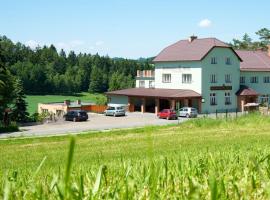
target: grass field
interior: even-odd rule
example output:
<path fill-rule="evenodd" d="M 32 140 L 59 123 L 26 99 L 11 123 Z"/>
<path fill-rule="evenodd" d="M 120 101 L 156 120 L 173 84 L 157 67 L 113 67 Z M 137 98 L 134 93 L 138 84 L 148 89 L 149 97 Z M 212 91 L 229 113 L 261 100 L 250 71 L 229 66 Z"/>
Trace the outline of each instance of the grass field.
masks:
<path fill-rule="evenodd" d="M 74 140 L 69 136 L 38 138 L 0 140 L 0 198 L 21 199 L 270 199 L 270 118 L 255 114 L 241 117 L 235 120 L 213 119 L 199 119 L 191 120 L 179 125 L 172 125 L 161 127 L 149 127 L 136 129 L 77 135 Z"/>
<path fill-rule="evenodd" d="M 105 98 L 104 95 L 100 94 L 92 94 L 84 92 L 83 93 L 79 93 L 78 95 L 69 96 L 59 95 L 27 95 L 26 102 L 27 100 L 28 106 L 28 112 L 31 114 L 37 112 L 38 104 L 39 103 L 47 103 L 58 102 L 62 102 L 65 100 L 69 100 L 74 101 L 78 99 L 82 100 L 83 101 L 96 103 L 97 97 L 104 98 Z"/>

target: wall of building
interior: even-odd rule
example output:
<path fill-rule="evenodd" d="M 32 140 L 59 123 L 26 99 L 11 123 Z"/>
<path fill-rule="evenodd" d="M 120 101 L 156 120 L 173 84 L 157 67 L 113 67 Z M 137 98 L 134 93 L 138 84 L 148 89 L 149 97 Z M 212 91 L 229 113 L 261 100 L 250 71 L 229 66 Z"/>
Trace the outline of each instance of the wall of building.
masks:
<path fill-rule="evenodd" d="M 245 72 L 241 71 L 240 74 L 240 76 L 244 76 L 245 78 L 245 83 L 242 83 L 240 84 L 245 85 L 255 90 L 255 91 L 261 95 L 270 95 L 270 83 L 264 83 L 264 77 L 270 77 L 270 72 Z M 252 83 L 251 84 L 250 79 L 253 76 L 257 76 L 258 78 L 258 83 Z M 259 99 L 260 101 L 260 96 Z"/>
<path fill-rule="evenodd" d="M 199 61 L 193 61 L 185 62 L 187 61 L 184 61 L 180 62 L 165 62 L 155 63 L 155 88 L 179 89 L 188 89 L 193 90 L 201 94 L 201 81 L 202 83 L 201 74 L 201 62 Z M 192 74 L 192 82 L 190 83 L 182 83 L 182 75 L 184 74 Z M 162 78 L 163 74 L 171 74 L 171 82 L 169 83 L 164 83 Z"/>
<path fill-rule="evenodd" d="M 144 89 L 145 88 L 150 88 L 150 82 L 151 80 L 153 84 L 151 84 L 155 86 L 155 82 L 154 78 L 136 78 L 136 88 L 139 88 L 140 86 L 140 81 L 144 81 L 145 85 Z"/>
<path fill-rule="evenodd" d="M 227 48 L 222 48 L 216 47 L 203 59 L 202 64 L 202 98 L 206 101 L 202 105 L 202 113 L 212 113 L 217 111 L 223 111 L 227 110 L 232 111 L 237 109 L 237 96 L 234 94 L 239 90 L 240 84 L 239 86 L 240 76 L 240 62 L 238 58 L 231 49 Z M 210 86 L 224 86 L 222 85 L 228 86 L 232 86 L 232 90 L 210 90 Z M 210 105 L 210 93 L 216 93 L 217 105 Z M 230 92 L 231 98 L 231 105 L 225 105 L 225 92 Z M 217 79 L 217 83 L 211 83 L 210 78 L 211 74 L 216 74 Z M 231 83 L 225 83 L 225 74 L 231 74 Z M 217 60 L 217 64 L 211 64 L 211 58 L 215 56 Z M 226 57 L 230 57 L 232 65 L 226 65 Z"/>
<path fill-rule="evenodd" d="M 128 104 L 128 98 L 127 96 L 113 95 L 108 95 L 108 106 L 127 106 Z"/>
<path fill-rule="evenodd" d="M 68 110 L 68 107 L 65 105 L 49 104 L 43 104 L 39 103 L 38 106 L 38 113 L 40 113 L 40 114 L 44 112 L 50 113 L 52 114 L 61 115 L 65 114 Z"/>

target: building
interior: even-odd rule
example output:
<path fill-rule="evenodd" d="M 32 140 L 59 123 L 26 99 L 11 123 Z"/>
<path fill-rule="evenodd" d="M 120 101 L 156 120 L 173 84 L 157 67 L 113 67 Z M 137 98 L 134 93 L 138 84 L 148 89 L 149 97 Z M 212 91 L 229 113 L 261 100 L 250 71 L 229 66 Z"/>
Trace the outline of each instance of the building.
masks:
<path fill-rule="evenodd" d="M 125 106 L 131 111 L 152 112 L 156 113 L 163 108 L 170 108 L 174 109 L 178 104 L 180 107 L 187 106 L 196 107 L 200 113 L 207 113 L 231 111 L 243 111 L 247 106 L 258 105 L 257 103 L 268 103 L 270 92 L 270 47 L 267 53 L 261 50 L 255 51 L 236 51 L 231 47 L 225 43 L 215 38 L 207 38 L 201 39 L 193 36 L 186 40 L 182 40 L 163 49 L 153 60 L 155 67 L 155 71 L 137 71 L 136 88 L 115 91 L 107 93 L 110 104 Z"/>
<path fill-rule="evenodd" d="M 90 111 L 93 104 L 93 103 L 82 102 L 79 100 L 72 102 L 68 101 L 70 100 L 65 100 L 64 102 L 52 103 L 39 103 L 38 106 L 38 113 L 45 113 L 54 114 L 57 116 L 62 116 L 70 110 L 81 110 Z"/>

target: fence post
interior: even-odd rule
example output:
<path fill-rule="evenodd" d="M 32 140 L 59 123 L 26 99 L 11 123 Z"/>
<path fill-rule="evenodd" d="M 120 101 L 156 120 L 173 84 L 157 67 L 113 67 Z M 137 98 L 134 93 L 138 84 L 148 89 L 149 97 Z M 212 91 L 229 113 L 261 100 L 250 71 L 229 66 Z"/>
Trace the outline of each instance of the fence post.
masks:
<path fill-rule="evenodd" d="M 218 112 L 216 108 L 216 120 L 218 117 Z"/>
<path fill-rule="evenodd" d="M 238 116 L 238 111 L 236 107 L 236 119 Z"/>
<path fill-rule="evenodd" d="M 227 121 L 228 113 L 228 109 L 226 109 L 226 119 Z"/>

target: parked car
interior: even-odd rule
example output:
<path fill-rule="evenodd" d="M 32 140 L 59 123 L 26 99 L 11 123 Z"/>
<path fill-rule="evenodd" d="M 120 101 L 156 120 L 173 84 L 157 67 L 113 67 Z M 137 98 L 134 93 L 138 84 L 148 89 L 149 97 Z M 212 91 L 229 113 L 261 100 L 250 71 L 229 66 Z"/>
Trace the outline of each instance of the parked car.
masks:
<path fill-rule="evenodd" d="M 114 117 L 119 116 L 125 116 L 126 114 L 126 112 L 124 108 L 119 106 L 120 107 L 115 106 L 111 106 L 109 107 L 104 111 L 104 115 L 106 116 L 110 115 L 111 116 L 116 116 Z"/>
<path fill-rule="evenodd" d="M 198 113 L 197 109 L 196 108 L 188 107 L 184 107 L 180 109 L 179 112 L 179 116 L 182 117 L 186 117 L 188 118 L 193 117 L 197 117 Z"/>
<path fill-rule="evenodd" d="M 158 113 L 158 117 L 164 119 L 170 120 L 171 119 L 177 119 L 177 116 L 175 110 L 169 109 L 163 109 L 162 111 Z"/>
<path fill-rule="evenodd" d="M 72 111 L 68 111 L 67 114 L 64 115 L 65 120 L 68 121 L 75 121 L 73 122 L 80 121 L 87 121 L 88 119 L 88 115 L 86 111 L 79 110 L 76 110 Z"/>

